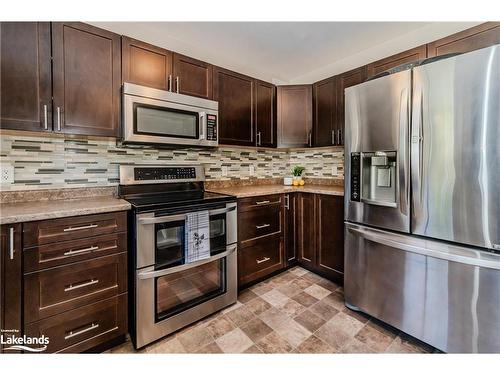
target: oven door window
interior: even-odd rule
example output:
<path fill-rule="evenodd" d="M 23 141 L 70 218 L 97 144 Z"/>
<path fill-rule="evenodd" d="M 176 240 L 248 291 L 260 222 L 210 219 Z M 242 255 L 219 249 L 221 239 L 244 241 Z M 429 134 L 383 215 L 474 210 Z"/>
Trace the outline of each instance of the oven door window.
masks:
<path fill-rule="evenodd" d="M 199 139 L 199 113 L 195 112 L 163 107 L 134 103 L 134 133 L 139 134 L 168 137 L 194 139 Z"/>
<path fill-rule="evenodd" d="M 227 243 L 226 228 L 226 214 L 219 214 L 210 216 L 210 243 L 211 255 L 215 255 L 226 250 Z"/>
<path fill-rule="evenodd" d="M 156 315 L 155 317 L 157 322 L 168 318 L 225 293 L 227 289 L 226 280 L 226 259 L 222 258 L 192 268 L 156 278 L 155 283 Z"/>
<path fill-rule="evenodd" d="M 158 269 L 180 265 L 184 263 L 185 237 L 185 221 L 178 221 L 156 224 L 155 225 L 155 268 Z"/>

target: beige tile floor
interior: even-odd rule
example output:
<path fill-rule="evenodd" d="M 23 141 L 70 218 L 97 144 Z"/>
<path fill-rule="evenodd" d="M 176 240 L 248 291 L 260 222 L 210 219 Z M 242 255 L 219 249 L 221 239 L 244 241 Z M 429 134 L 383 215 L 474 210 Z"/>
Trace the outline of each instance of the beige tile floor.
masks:
<path fill-rule="evenodd" d="M 130 341 L 108 351 L 108 353 L 308 353 L 433 353 L 434 349 L 365 315 L 351 311 L 344 306 L 343 289 L 336 284 L 302 268 L 295 267 L 249 288 L 240 293 L 236 304 L 204 319 L 138 351 L 134 350 Z"/>

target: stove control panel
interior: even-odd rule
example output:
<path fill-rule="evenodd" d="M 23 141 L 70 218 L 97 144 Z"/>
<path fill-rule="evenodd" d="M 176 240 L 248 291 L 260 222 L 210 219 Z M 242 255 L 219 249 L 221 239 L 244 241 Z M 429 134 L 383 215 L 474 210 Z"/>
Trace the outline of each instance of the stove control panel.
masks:
<path fill-rule="evenodd" d="M 195 180 L 197 176 L 196 175 L 196 167 L 137 167 L 134 170 L 134 179 L 137 181 L 144 181 L 151 180 L 149 181 L 168 180 Z"/>

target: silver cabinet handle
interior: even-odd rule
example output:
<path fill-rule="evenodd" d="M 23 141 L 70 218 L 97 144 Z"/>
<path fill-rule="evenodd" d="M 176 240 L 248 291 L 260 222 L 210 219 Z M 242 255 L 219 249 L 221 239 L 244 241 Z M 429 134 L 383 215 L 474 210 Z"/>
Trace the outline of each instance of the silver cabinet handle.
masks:
<path fill-rule="evenodd" d="M 341 145 L 342 144 L 341 133 L 341 129 L 338 129 L 337 134 L 337 145 Z"/>
<path fill-rule="evenodd" d="M 12 261 L 14 258 L 14 229 L 15 228 L 11 227 L 9 229 L 9 256 Z"/>
<path fill-rule="evenodd" d="M 44 129 L 47 130 L 48 130 L 48 108 L 46 104 L 44 106 L 43 104 L 44 118 Z"/>
<path fill-rule="evenodd" d="M 259 132 L 261 131 L 257 132 L 257 146 L 261 146 L 261 132 Z"/>
<path fill-rule="evenodd" d="M 66 232 L 76 231 L 81 230 L 95 228 L 99 226 L 96 224 L 91 224 L 89 225 L 82 226 L 76 227 L 69 227 L 64 229 L 63 231 Z"/>
<path fill-rule="evenodd" d="M 254 203 L 257 205 L 259 205 L 271 203 L 270 202 L 269 200 L 265 200 L 263 201 L 258 201 Z"/>
<path fill-rule="evenodd" d="M 331 141 L 332 145 L 336 145 L 335 132 L 335 130 L 332 130 L 331 133 Z"/>
<path fill-rule="evenodd" d="M 264 258 L 260 260 L 256 260 L 256 263 L 259 264 L 269 261 L 271 259 L 268 257 L 264 257 Z"/>
<path fill-rule="evenodd" d="M 60 131 L 61 131 L 61 111 L 60 107 L 57 107 L 56 111 L 57 115 L 57 130 Z"/>
<path fill-rule="evenodd" d="M 168 78 L 168 91 L 170 91 L 171 93 L 172 89 L 172 75 L 169 75 Z"/>
<path fill-rule="evenodd" d="M 178 221 L 182 221 L 186 219 L 186 214 L 178 214 L 176 215 L 172 215 L 162 216 L 150 218 L 141 218 L 137 220 L 144 225 L 171 222 Z M 209 210 L 209 216 L 220 214 L 227 213 L 236 209 L 236 206 L 231 206 L 231 207 L 219 209 Z"/>
<path fill-rule="evenodd" d="M 99 326 L 100 325 L 96 323 L 92 323 L 90 327 L 77 331 L 70 331 L 68 335 L 65 336 L 65 340 L 75 337 L 82 334 L 93 330 L 98 328 Z"/>
<path fill-rule="evenodd" d="M 261 229 L 266 228 L 271 226 L 271 224 L 265 224 L 261 225 L 256 225 L 257 230 L 258 229 Z"/>
<path fill-rule="evenodd" d="M 178 76 L 177 76 L 175 80 L 176 80 L 176 92 L 179 93 L 180 84 L 180 80 Z"/>
<path fill-rule="evenodd" d="M 290 209 L 290 197 L 287 193 L 287 195 L 285 195 L 285 207 L 286 209 Z"/>
<path fill-rule="evenodd" d="M 90 246 L 90 247 L 82 249 L 76 250 L 70 250 L 64 253 L 65 256 L 72 256 L 88 252 L 94 251 L 99 249 L 99 247 L 97 246 Z"/>
<path fill-rule="evenodd" d="M 90 281 L 77 284 L 70 284 L 68 287 L 64 288 L 64 292 L 72 291 L 78 289 L 89 286 L 99 283 L 99 279 L 91 279 Z"/>
<path fill-rule="evenodd" d="M 308 143 L 309 147 L 312 147 L 312 134 L 311 130 L 308 134 Z"/>

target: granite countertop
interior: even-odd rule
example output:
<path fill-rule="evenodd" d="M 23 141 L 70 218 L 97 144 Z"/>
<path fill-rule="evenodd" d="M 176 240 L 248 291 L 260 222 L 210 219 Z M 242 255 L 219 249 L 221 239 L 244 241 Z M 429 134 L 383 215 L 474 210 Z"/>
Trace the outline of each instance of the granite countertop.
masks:
<path fill-rule="evenodd" d="M 92 197 L 76 199 L 54 200 L 8 203 L 0 205 L 0 224 L 7 224 L 65 217 L 129 210 L 132 206 L 127 201 L 110 196 L 100 196 L 98 197 Z"/>
<path fill-rule="evenodd" d="M 274 184 L 267 185 L 252 185 L 242 186 L 220 187 L 211 187 L 207 188 L 208 191 L 235 196 L 239 198 L 265 195 L 272 194 L 276 194 L 296 192 L 301 192 L 321 194 L 343 196 L 344 194 L 344 188 L 340 185 L 323 185 L 313 184 L 301 186 L 289 186 Z"/>

